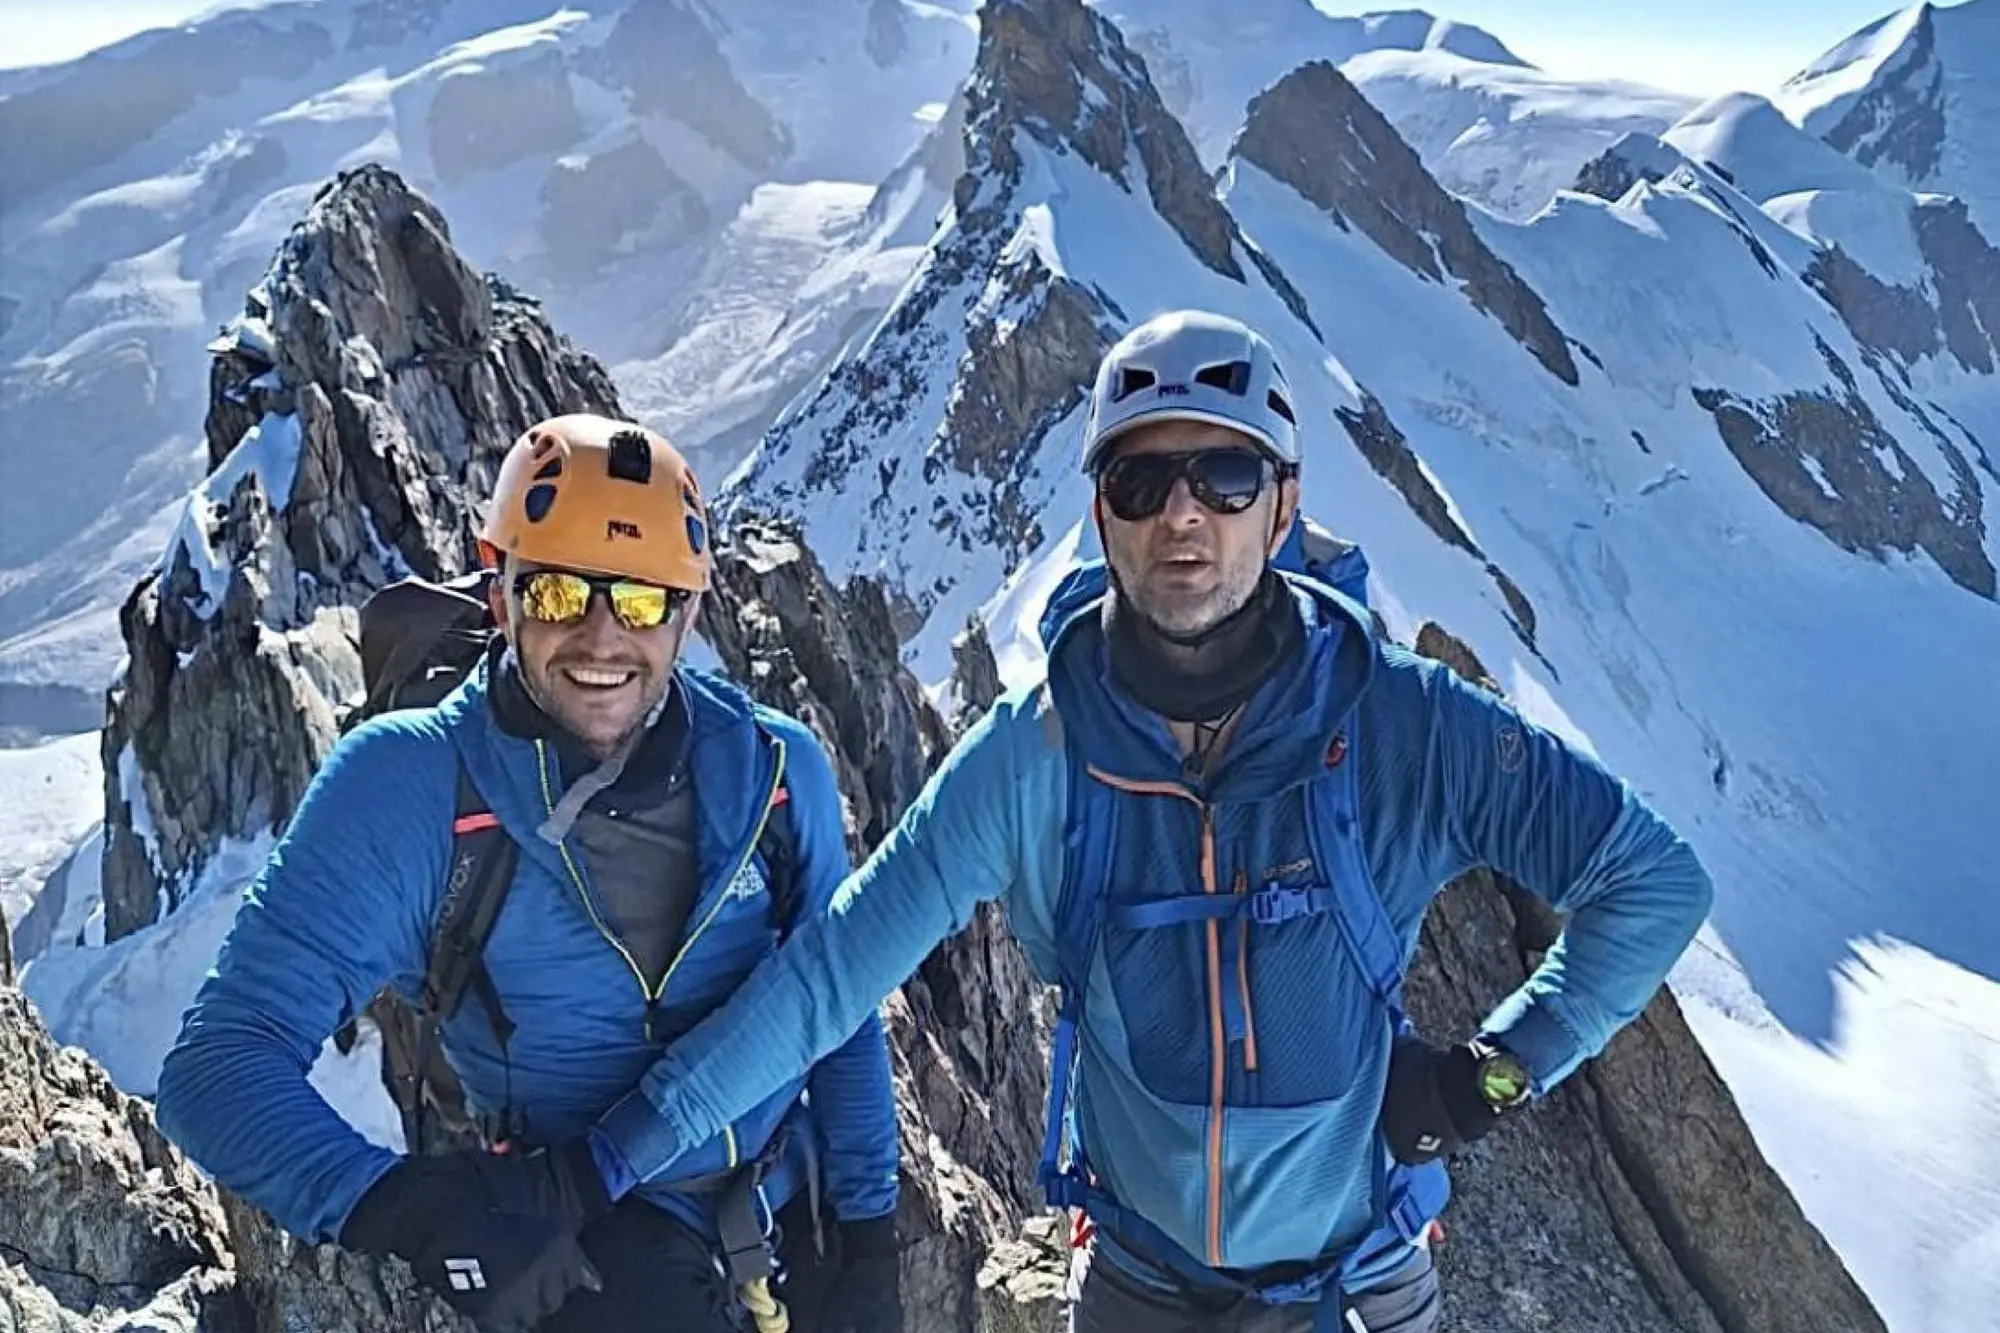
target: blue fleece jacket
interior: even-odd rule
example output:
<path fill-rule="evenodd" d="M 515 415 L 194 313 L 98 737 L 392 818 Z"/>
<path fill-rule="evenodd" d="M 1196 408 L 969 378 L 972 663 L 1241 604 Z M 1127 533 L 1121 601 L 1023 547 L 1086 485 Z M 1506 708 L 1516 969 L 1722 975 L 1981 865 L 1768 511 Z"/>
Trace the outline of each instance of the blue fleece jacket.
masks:
<path fill-rule="evenodd" d="M 1200 795 L 1212 805 L 1219 877 L 1283 873 L 1265 862 L 1285 791 L 1324 767 L 1335 734 L 1353 736 L 1365 865 L 1409 957 L 1429 902 L 1448 880 L 1482 863 L 1504 873 L 1570 916 L 1562 936 L 1523 985 L 1500 1002 L 1483 1025 L 1523 1058 L 1546 1093 L 1641 1011 L 1706 915 L 1713 890 L 1690 848 L 1637 795 L 1587 756 L 1438 664 L 1374 639 L 1366 613 L 1338 593 L 1299 584 L 1309 642 L 1296 668 L 1262 688 Z M 1054 937 L 1067 797 L 1066 728 L 1094 762 L 1128 783 L 1181 783 L 1180 758 L 1163 724 L 1119 695 L 1108 674 L 1093 603 L 1051 626 L 1050 681 L 1010 692 L 961 740 L 895 829 L 839 892 L 832 909 L 761 966 L 731 1000 L 672 1047 L 601 1125 L 640 1179 L 673 1168 L 685 1152 L 840 1041 L 945 937 L 966 926 L 979 902 L 1004 898 L 1011 925 L 1043 979 L 1058 978 Z M 1083 1147 L 1113 1193 L 1194 1254 L 1238 1268 L 1309 1258 L 1358 1239 L 1369 1218 L 1353 1192 L 1372 1177 L 1360 1165 L 1381 1147 L 1373 1124 L 1386 1068 L 1387 1031 L 1329 1056 L 1311 1040 L 1272 1040 L 1256 1084 L 1231 1067 L 1219 1187 L 1236 1222 L 1217 1231 L 1190 1090 L 1216 1061 L 1204 998 L 1217 984 L 1160 954 L 1156 986 L 1098 971 L 1091 984 L 1077 1077 Z M 1154 847 L 1195 845 L 1196 801 L 1161 801 L 1133 840 Z M 1260 995 L 1252 974 L 1247 1005 L 1297 1030 L 1313 1020 L 1296 995 Z M 1369 1003 L 1365 989 L 1333 976 L 1327 1004 Z M 1300 1174 L 1320 1192 L 1305 1210 L 1287 1202 Z M 1158 1008 L 1175 994 L 1189 999 L 1176 1024 Z M 1189 1069 L 1176 1070 L 1174 1045 L 1167 1032 L 1187 1049 Z M 1264 1103 L 1256 1117 L 1240 1118 L 1236 1102 Z M 1343 952 L 1327 948 L 1328 968 L 1346 966 Z M 1199 949 L 1181 965 L 1202 968 Z"/>
<path fill-rule="evenodd" d="M 582 1134 L 652 1066 L 661 1049 L 644 1038 L 649 996 L 591 897 L 590 868 L 570 841 L 553 847 L 535 834 L 561 790 L 557 759 L 548 743 L 514 736 L 495 724 L 484 664 L 437 708 L 393 713 L 367 722 L 335 745 L 245 901 L 163 1067 L 156 1096 L 161 1127 L 195 1161 L 302 1238 L 334 1239 L 355 1202 L 398 1158 L 352 1131 L 306 1079 L 327 1038 L 387 983 L 409 997 L 420 987 L 449 860 L 460 763 L 520 849 L 519 868 L 483 959 L 516 1030 L 503 1056 L 479 1003 L 465 1003 L 440 1035 L 472 1107 L 494 1113 L 511 1104 L 532 1143 Z M 720 1005 L 772 948 L 767 886 L 755 847 L 781 774 L 789 795 L 804 919 L 823 915 L 849 867 L 840 794 L 824 752 L 803 725 L 759 706 L 725 680 L 682 667 L 674 677 L 688 704 L 689 760 L 694 779 L 698 889 L 684 939 L 659 988 L 656 1027 L 671 1039 Z M 768 1086 L 641 1187 L 643 1194 L 704 1231 L 712 1228 L 707 1203 L 674 1190 L 672 1183 L 754 1159 L 788 1119 L 796 1131 L 766 1193 L 775 1209 L 800 1186 L 808 1133 L 818 1136 L 828 1196 L 843 1220 L 884 1216 L 896 1206 L 898 1146 L 886 1036 L 873 1014 L 857 1014 L 842 1037 Z"/>

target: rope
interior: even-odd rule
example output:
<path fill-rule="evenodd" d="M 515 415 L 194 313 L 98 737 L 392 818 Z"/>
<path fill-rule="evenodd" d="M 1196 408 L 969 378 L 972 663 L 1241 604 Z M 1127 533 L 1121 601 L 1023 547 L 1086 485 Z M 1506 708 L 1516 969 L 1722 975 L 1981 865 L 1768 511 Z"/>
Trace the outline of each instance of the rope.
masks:
<path fill-rule="evenodd" d="M 768 1279 L 758 1278 L 744 1284 L 739 1292 L 742 1303 L 752 1316 L 758 1333 L 790 1333 L 789 1314 L 784 1304 L 771 1292 Z"/>

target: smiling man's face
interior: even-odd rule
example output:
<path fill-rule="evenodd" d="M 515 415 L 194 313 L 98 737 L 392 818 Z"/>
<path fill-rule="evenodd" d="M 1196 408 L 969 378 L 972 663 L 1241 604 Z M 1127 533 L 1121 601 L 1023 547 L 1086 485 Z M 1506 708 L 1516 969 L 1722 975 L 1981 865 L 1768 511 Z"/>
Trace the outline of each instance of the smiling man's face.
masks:
<path fill-rule="evenodd" d="M 1268 468 L 1255 500 L 1239 514 L 1219 513 L 1197 500 L 1185 475 L 1175 480 L 1158 513 L 1128 521 L 1117 517 L 1101 493 L 1097 501 L 1107 561 L 1118 577 L 1121 592 L 1144 617 L 1169 634 L 1190 637 L 1210 628 L 1250 602 L 1296 506 L 1296 480 L 1274 481 Z M 1164 421 L 1138 427 L 1115 444 L 1104 477 L 1126 457 L 1228 450 L 1256 452 L 1250 437 L 1224 426 L 1202 422 Z"/>
<path fill-rule="evenodd" d="M 523 615 L 510 588 L 515 578 L 540 566 L 511 560 L 503 582 L 508 603 L 504 623 L 518 659 L 524 686 L 535 703 L 598 759 L 606 758 L 639 727 L 663 697 L 685 633 L 698 608 L 698 593 L 658 626 L 636 631 L 617 622 L 604 595 L 592 595 L 584 618 L 571 624 L 549 624 Z"/>

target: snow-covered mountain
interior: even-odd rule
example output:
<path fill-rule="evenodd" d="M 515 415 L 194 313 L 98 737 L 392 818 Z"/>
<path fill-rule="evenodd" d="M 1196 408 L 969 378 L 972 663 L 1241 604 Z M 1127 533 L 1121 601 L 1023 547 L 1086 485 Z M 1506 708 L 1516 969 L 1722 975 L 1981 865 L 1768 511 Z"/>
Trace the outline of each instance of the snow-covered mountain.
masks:
<path fill-rule="evenodd" d="M 529 0 L 274 0 L 139 36 L 65 65 L 0 74 L 0 131 L 12 146 L 0 175 L 0 431 L 0 683 L 9 725 L 58 732 L 92 713 L 117 664 L 116 607 L 123 590 L 155 560 L 201 467 L 202 340 L 232 314 L 283 233 L 325 179 L 367 160 L 391 165 L 442 205 L 465 252 L 547 299 L 552 313 L 612 366 L 632 411 L 681 440 L 712 474 L 727 470 L 851 340 L 866 331 L 910 276 L 958 171 L 962 120 L 954 92 L 972 65 L 977 0 L 771 0 L 739 8 L 686 0 L 622 0 L 580 11 Z M 1215 6 L 1184 0 L 1107 0 L 1102 12 L 1126 27 L 1210 169 L 1221 163 L 1249 99 L 1304 59 L 1352 61 L 1393 53 L 1414 62 L 1382 76 L 1385 97 L 1452 183 L 1501 208 L 1535 206 L 1616 133 L 1670 120 L 1646 94 L 1553 88 L 1486 32 L 1410 10 L 1335 19 L 1302 0 Z M 56 463 L 42 441 L 67 441 Z"/>
<path fill-rule="evenodd" d="M 1584 81 L 1557 77 L 1530 66 L 1468 57 L 1449 50 L 1383 50 L 1360 54 L 1340 65 L 1341 71 L 1386 116 L 1443 187 L 1508 218 L 1525 219 L 1546 205 L 1560 190 L 1571 188 L 1581 167 L 1627 132 L 1659 134 L 1694 107 L 1699 99 L 1627 81 Z"/>
<path fill-rule="evenodd" d="M 467 253 L 539 292 L 606 361 L 643 367 L 687 341 L 711 342 L 786 304 L 843 233 L 865 227 L 867 194 L 921 144 L 971 62 L 971 0 L 942 5 L 883 0 L 768 0 L 751 10 L 690 0 L 629 0 L 580 11 L 529 0 L 323 0 L 225 11 L 185 28 L 147 33 L 70 63 L 0 78 L 0 251 L 0 461 L 0 680 L 98 693 L 117 663 L 116 602 L 158 554 L 201 464 L 205 339 L 234 311 L 309 198 L 337 171 L 371 160 L 397 168 L 445 205 Z M 18 695 L 13 707 L 46 716 L 52 700 Z"/>
<path fill-rule="evenodd" d="M 1657 136 L 1631 134 L 1584 173 L 1591 186 L 1518 223 L 1466 208 L 1331 64 L 1300 68 L 1263 94 L 1233 138 L 1219 196 L 1191 177 L 1198 154 L 1115 29 L 1049 0 L 993 7 L 968 97 L 967 175 L 911 283 L 869 338 L 782 417 L 737 480 L 729 503 L 796 514 L 829 569 L 885 575 L 902 593 L 918 674 L 941 681 L 966 619 L 983 619 L 1010 681 L 1033 672 L 1042 595 L 1092 539 L 1075 461 L 1087 368 L 1115 333 L 1160 308 L 1191 303 L 1235 313 L 1271 331 L 1293 373 L 1308 434 L 1307 509 L 1369 551 L 1376 603 L 1399 635 L 1433 618 L 1467 639 L 1530 713 L 1599 752 L 1674 817 L 1717 875 L 1721 896 L 1710 928 L 1676 977 L 1682 995 L 1794 1187 L 1899 1328 L 1975 1329 L 2000 1298 L 1987 1257 L 2000 1236 L 2000 1164 L 1976 1143 L 2000 1126 L 2000 1097 L 1974 1068 L 2000 1033 L 2000 916 L 1980 807 L 2000 784 L 2000 696 L 1977 666 L 1999 655 L 2000 379 L 1971 352 L 2000 258 L 1976 231 L 1948 264 L 1924 247 L 1927 200 L 1869 177 L 1755 101 L 1699 107 Z M 1904 340 L 1880 320 L 1898 290 L 1963 339 Z M 1952 1091 L 1914 1107 L 1899 1049 Z"/>
<path fill-rule="evenodd" d="M 2000 128 L 2000 88 L 1992 74 L 2000 54 L 2000 0 L 1969 0 L 1955 5 L 1915 4 L 1889 15 L 1838 44 L 1785 83 L 1773 98 L 1786 115 L 1812 134 L 1888 178 L 1911 188 L 1955 195 L 1968 205 L 1973 220 L 1988 236 L 2000 232 L 2000 157 L 1993 149 Z"/>
<path fill-rule="evenodd" d="M 1302 62 L 1318 59 L 1338 64 L 1375 52 L 1430 53 L 1478 65 L 1518 69 L 1526 67 L 1498 38 L 1483 30 L 1414 10 L 1376 12 L 1355 16 L 1331 16 L 1307 0 L 1249 0 L 1220 6 L 1197 0 L 1089 0 L 1093 7 L 1118 27 L 1132 50 L 1141 57 L 1163 102 L 1184 127 L 1203 161 L 1213 166 L 1222 160 L 1250 99 Z"/>

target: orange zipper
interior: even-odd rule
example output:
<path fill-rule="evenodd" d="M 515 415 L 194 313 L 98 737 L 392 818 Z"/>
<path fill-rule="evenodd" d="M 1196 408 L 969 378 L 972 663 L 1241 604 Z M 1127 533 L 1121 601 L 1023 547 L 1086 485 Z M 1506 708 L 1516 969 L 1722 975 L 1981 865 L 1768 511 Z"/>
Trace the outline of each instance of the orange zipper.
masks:
<path fill-rule="evenodd" d="M 1222 1224 L 1223 1112 L 1226 1074 L 1226 1034 L 1223 1014 L 1219 923 L 1212 920 L 1206 923 L 1211 1025 L 1212 1102 L 1209 1134 L 1208 1263 L 1222 1267 Z M 1202 837 L 1201 870 L 1205 894 L 1218 893 L 1213 817 L 1209 806 L 1201 802 Z"/>

